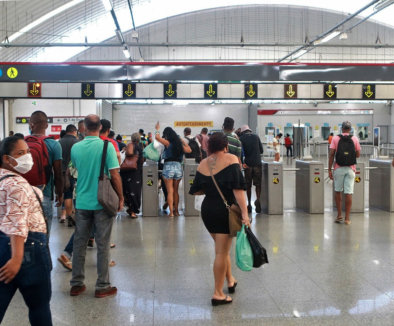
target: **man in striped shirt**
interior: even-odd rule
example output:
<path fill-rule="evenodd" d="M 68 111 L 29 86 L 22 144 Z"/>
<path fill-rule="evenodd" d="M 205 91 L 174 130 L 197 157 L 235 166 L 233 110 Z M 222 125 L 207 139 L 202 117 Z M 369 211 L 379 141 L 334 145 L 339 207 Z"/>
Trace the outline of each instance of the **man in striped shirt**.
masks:
<path fill-rule="evenodd" d="M 234 129 L 234 121 L 231 117 L 226 117 L 224 120 L 223 127 L 223 131 L 226 136 L 227 136 L 228 140 L 228 145 L 229 153 L 233 154 L 237 156 L 240 164 L 241 164 L 242 145 L 240 141 L 237 136 L 233 133 Z"/>

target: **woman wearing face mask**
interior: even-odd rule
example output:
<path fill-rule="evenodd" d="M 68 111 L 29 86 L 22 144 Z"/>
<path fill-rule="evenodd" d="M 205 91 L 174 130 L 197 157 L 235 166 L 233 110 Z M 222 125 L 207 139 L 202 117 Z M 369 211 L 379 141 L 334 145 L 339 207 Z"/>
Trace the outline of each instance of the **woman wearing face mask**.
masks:
<path fill-rule="evenodd" d="M 50 309 L 51 287 L 50 275 L 51 267 L 50 256 L 47 241 L 47 228 L 45 218 L 42 212 L 41 204 L 42 194 L 40 190 L 29 185 L 27 181 L 20 175 L 31 170 L 33 162 L 28 146 L 24 140 L 14 136 L 3 139 L 0 146 L 0 325 L 2 321 L 8 306 L 15 293 L 19 289 L 29 310 L 29 318 L 31 325 L 51 326 L 52 322 Z"/>

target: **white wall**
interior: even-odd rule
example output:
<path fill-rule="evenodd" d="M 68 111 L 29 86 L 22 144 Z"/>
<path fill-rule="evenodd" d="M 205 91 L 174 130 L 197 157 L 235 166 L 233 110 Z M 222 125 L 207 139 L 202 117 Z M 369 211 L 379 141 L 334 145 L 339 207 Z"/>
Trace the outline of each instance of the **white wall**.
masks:
<path fill-rule="evenodd" d="M 9 129 L 19 133 L 27 134 L 29 130 L 27 124 L 16 124 L 16 117 L 30 117 L 31 113 L 37 110 L 44 111 L 48 117 L 60 117 L 69 116 L 67 117 L 76 116 L 78 117 L 90 114 L 96 114 L 96 101 L 92 100 L 67 100 L 63 99 L 59 100 L 55 99 L 17 99 L 9 101 Z M 68 124 L 67 122 L 64 127 Z"/>
<path fill-rule="evenodd" d="M 213 121 L 214 127 L 209 129 L 221 129 L 225 117 L 232 117 L 235 121 L 235 129 L 248 122 L 248 104 L 220 104 L 216 105 L 196 104 L 183 106 L 171 105 L 114 105 L 113 120 L 113 128 L 115 132 L 124 135 L 129 135 L 137 131 L 141 128 L 147 133 L 154 130 L 155 123 L 160 120 L 161 130 L 168 126 L 175 129 L 178 134 L 183 135 L 183 131 L 184 127 L 178 128 L 174 127 L 174 121 Z M 192 128 L 192 135 L 198 134 L 203 127 Z"/>

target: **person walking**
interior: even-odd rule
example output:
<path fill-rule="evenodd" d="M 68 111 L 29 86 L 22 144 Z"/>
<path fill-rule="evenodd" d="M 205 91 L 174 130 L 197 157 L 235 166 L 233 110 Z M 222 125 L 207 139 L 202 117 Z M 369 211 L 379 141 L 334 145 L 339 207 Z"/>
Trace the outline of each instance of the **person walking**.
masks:
<path fill-rule="evenodd" d="M 139 133 L 133 133 L 131 136 L 131 142 L 127 144 L 125 151 L 126 151 L 126 156 L 133 157 L 137 156 L 137 170 L 122 170 L 122 165 L 120 173 L 122 180 L 124 199 L 125 197 L 125 206 L 128 206 L 127 212 L 131 218 L 137 218 L 141 204 L 142 180 L 142 168 L 144 160 L 143 155 L 142 148 L 140 145 L 140 137 Z"/>
<path fill-rule="evenodd" d="M 291 139 L 289 134 L 287 133 L 285 138 L 284 139 L 286 150 L 286 156 L 289 157 L 289 153 L 290 153 L 290 157 L 293 157 L 292 143 L 293 145 L 292 139 Z"/>
<path fill-rule="evenodd" d="M 162 156 L 164 162 L 162 174 L 167 191 L 167 201 L 170 212 L 169 211 L 168 217 L 180 216 L 178 208 L 179 202 L 179 184 L 183 176 L 182 162 L 184 153 L 191 153 L 191 148 L 187 145 L 185 141 L 181 139 L 171 127 L 166 127 L 163 131 L 163 137 L 160 137 L 160 125 L 157 121 L 155 128 L 156 130 L 154 138 L 165 146 Z"/>
<path fill-rule="evenodd" d="M 273 140 L 273 146 L 275 157 L 274 156 L 274 161 L 279 162 L 280 160 L 280 138 L 282 137 L 282 133 L 280 133 L 274 137 Z"/>
<path fill-rule="evenodd" d="M 119 164 L 121 163 L 121 159 L 120 152 L 118 144 L 115 140 L 108 137 L 111 131 L 111 123 L 109 120 L 105 119 L 101 119 L 100 122 L 101 122 L 100 139 L 109 141 L 113 146 L 114 150 L 115 149 Z"/>
<path fill-rule="evenodd" d="M 255 207 L 256 213 L 260 213 L 261 211 L 260 197 L 261 193 L 262 166 L 261 159 L 261 154 L 263 154 L 263 147 L 260 139 L 258 135 L 252 133 L 252 132 L 248 125 L 243 125 L 241 128 L 241 135 L 240 140 L 242 144 L 243 151 L 243 155 L 242 159 L 246 183 L 247 195 L 248 200 L 248 204 L 247 208 L 249 213 L 252 211 L 251 200 L 251 194 L 252 182 L 255 187 L 256 194 Z"/>
<path fill-rule="evenodd" d="M 237 156 L 239 160 L 240 165 L 241 163 L 242 146 L 240 141 L 238 138 L 234 133 L 234 121 L 231 117 L 227 117 L 224 119 L 223 126 L 223 131 L 226 136 L 227 136 L 228 142 L 229 153 L 230 153 Z"/>
<path fill-rule="evenodd" d="M 78 178 L 76 192 L 76 226 L 73 245 L 72 270 L 72 278 L 70 282 L 71 287 L 70 296 L 78 296 L 87 289 L 84 283 L 85 275 L 84 268 L 87 244 L 93 227 L 95 227 L 95 236 L 97 247 L 97 269 L 98 277 L 96 283 L 95 297 L 100 298 L 116 294 L 118 289 L 111 285 L 109 278 L 109 259 L 110 239 L 114 218 L 104 211 L 97 198 L 101 161 L 103 153 L 104 143 L 99 137 L 101 127 L 100 118 L 96 115 L 88 115 L 85 119 L 85 124 L 86 134 L 84 140 L 74 145 L 71 150 L 71 158 L 72 166 L 78 170 Z M 123 207 L 124 200 L 123 196 L 121 179 L 118 171 L 119 165 L 114 147 L 108 144 L 107 151 L 106 160 L 104 164 L 104 173 L 110 176 L 112 185 L 119 198 L 119 212 Z"/>
<path fill-rule="evenodd" d="M 209 138 L 208 134 L 208 130 L 205 126 L 203 129 L 202 127 L 200 134 L 199 133 L 196 137 L 201 145 L 202 158 L 204 159 L 205 158 L 208 156 L 208 142 Z"/>
<path fill-rule="evenodd" d="M 214 279 L 214 291 L 211 300 L 213 306 L 232 303 L 232 298 L 223 292 L 223 286 L 226 278 L 229 293 L 234 293 L 237 285 L 237 281 L 234 277 L 231 269 L 230 250 L 232 242 L 232 238 L 229 234 L 229 220 L 228 211 L 211 177 L 211 171 L 217 183 L 229 205 L 237 202 L 241 209 L 242 213 L 242 223 L 249 227 L 250 225 L 246 203 L 245 192 L 245 181 L 241 171 L 238 159 L 235 155 L 228 154 L 228 140 L 225 134 L 219 132 L 214 134 L 209 138 L 208 147 L 210 155 L 199 164 L 194 181 L 190 189 L 189 193 L 193 195 L 204 193 L 205 195 L 201 208 L 201 214 L 204 224 L 214 241 L 215 245 L 215 258 L 213 267 Z"/>
<path fill-rule="evenodd" d="M 29 318 L 31 326 L 52 326 L 52 320 L 50 307 L 51 291 L 51 279 L 50 275 L 52 267 L 48 246 L 47 227 L 41 204 L 43 197 L 41 190 L 30 185 L 21 175 L 31 169 L 33 165 L 33 160 L 28 146 L 23 139 L 14 136 L 3 139 L 0 148 L 0 196 L 2 205 L 0 205 L 0 325 L 16 290 L 20 291 L 29 310 Z"/>
<path fill-rule="evenodd" d="M 334 180 L 335 200 L 337 211 L 337 216 L 334 223 L 339 223 L 343 222 L 342 211 L 342 192 L 344 192 L 345 198 L 345 225 L 351 225 L 350 216 L 350 212 L 352 204 L 352 196 L 354 188 L 354 184 L 356 168 L 356 160 L 360 155 L 361 149 L 359 141 L 356 136 L 350 136 L 351 124 L 348 120 L 342 123 L 342 134 L 333 137 L 330 147 L 330 152 L 328 170 L 330 179 Z M 334 163 L 334 172 L 331 171 Z M 335 158 L 335 165 L 334 162 L 334 156 Z"/>

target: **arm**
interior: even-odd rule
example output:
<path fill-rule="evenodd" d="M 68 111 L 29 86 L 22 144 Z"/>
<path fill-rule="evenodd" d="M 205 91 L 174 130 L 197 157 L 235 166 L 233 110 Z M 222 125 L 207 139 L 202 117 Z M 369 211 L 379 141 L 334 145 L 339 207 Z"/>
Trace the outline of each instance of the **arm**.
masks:
<path fill-rule="evenodd" d="M 332 169 L 333 164 L 334 160 L 335 153 L 335 149 L 330 149 L 329 156 L 329 162 L 328 167 L 329 177 L 332 181 L 333 180 Z"/>
<path fill-rule="evenodd" d="M 119 198 L 119 206 L 118 211 L 120 211 L 123 209 L 124 201 L 122 186 L 122 183 L 120 175 L 118 171 L 118 169 L 112 169 L 108 172 L 110 172 L 111 178 L 111 183 L 113 187 Z"/>
<path fill-rule="evenodd" d="M 181 138 L 183 149 L 184 153 L 191 153 L 192 151 L 189 145 Z"/>
<path fill-rule="evenodd" d="M 54 179 L 56 198 L 56 207 L 62 206 L 61 205 L 63 201 L 63 193 L 64 187 L 63 183 L 62 166 L 62 160 L 55 160 L 53 164 L 54 175 Z"/>
<path fill-rule="evenodd" d="M 356 158 L 359 158 L 360 156 L 360 151 L 356 151 Z"/>
<path fill-rule="evenodd" d="M 11 246 L 12 254 L 11 259 L 9 259 L 5 265 L 0 268 L 0 282 L 4 282 L 6 285 L 12 281 L 19 271 L 23 260 L 24 252 L 24 237 L 15 235 L 10 235 L 11 242 Z"/>
<path fill-rule="evenodd" d="M 245 191 L 242 189 L 233 189 L 233 192 L 235 197 L 238 204 L 241 209 L 242 215 L 242 223 L 250 227 L 250 222 L 248 214 L 246 200 L 245 195 Z"/>
<path fill-rule="evenodd" d="M 156 131 L 155 132 L 155 139 L 165 146 L 166 147 L 168 147 L 170 144 L 170 142 L 165 139 L 161 137 L 160 136 L 160 131 L 159 133 L 160 128 L 160 124 L 158 121 L 155 126 Z"/>

